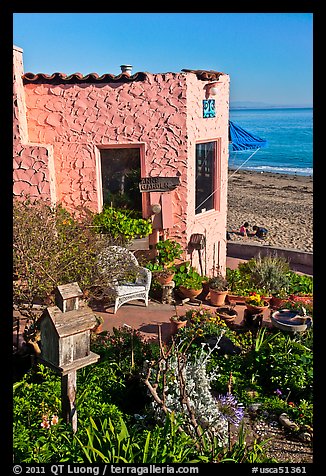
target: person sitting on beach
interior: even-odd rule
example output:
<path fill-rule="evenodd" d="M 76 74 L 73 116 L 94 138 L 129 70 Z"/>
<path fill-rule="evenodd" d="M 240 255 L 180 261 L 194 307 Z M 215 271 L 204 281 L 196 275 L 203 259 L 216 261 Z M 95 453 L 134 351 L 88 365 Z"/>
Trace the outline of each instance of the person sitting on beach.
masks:
<path fill-rule="evenodd" d="M 250 223 L 246 222 L 240 227 L 240 232 L 239 232 L 241 236 L 248 236 L 249 230 L 249 224 Z"/>
<path fill-rule="evenodd" d="M 260 239 L 266 239 L 268 232 L 267 228 L 261 227 L 254 225 L 253 228 L 253 232 L 248 236 L 255 236 Z"/>
<path fill-rule="evenodd" d="M 240 227 L 240 231 L 236 230 L 227 231 L 227 240 L 231 240 L 231 234 L 234 234 L 246 237 L 249 235 L 249 224 L 250 223 L 246 222 Z"/>

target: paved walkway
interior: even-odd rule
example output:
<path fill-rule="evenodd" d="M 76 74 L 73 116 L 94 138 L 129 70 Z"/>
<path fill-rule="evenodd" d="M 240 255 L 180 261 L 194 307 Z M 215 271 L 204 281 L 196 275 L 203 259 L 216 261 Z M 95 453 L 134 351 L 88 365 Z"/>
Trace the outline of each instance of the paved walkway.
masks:
<path fill-rule="evenodd" d="M 132 301 L 120 307 L 116 314 L 113 313 L 113 306 L 104 310 L 93 308 L 95 313 L 103 317 L 103 329 L 112 332 L 113 328 L 118 328 L 126 325 L 132 328 L 140 331 L 144 338 L 149 339 L 157 339 L 158 333 L 158 326 L 161 326 L 162 338 L 165 342 L 171 335 L 172 327 L 171 329 L 170 317 L 175 315 L 177 309 L 178 315 L 183 315 L 188 309 L 196 310 L 200 306 L 187 303 L 183 305 L 176 305 L 162 304 L 151 300 L 147 308 L 142 301 Z M 246 308 L 244 304 L 237 304 L 235 308 L 238 314 L 234 322 L 234 326 L 243 324 L 244 311 Z M 263 325 L 267 326 L 271 325 L 270 318 L 270 309 L 264 311 Z M 203 301 L 202 306 L 210 310 L 214 313 L 217 307 L 211 305 L 208 301 Z"/>
<path fill-rule="evenodd" d="M 161 331 L 163 340 L 167 340 L 171 334 L 171 330 L 170 317 L 176 314 L 181 315 L 185 313 L 188 309 L 198 309 L 198 306 L 188 304 L 173 306 L 175 305 L 163 304 L 151 299 L 147 308 L 142 301 L 132 301 L 121 306 L 115 315 L 113 312 L 114 306 L 105 309 L 98 307 L 93 307 L 94 312 L 103 318 L 103 329 L 112 332 L 113 328 L 118 328 L 123 326 L 124 324 L 140 331 L 144 338 L 149 339 L 157 339 L 158 333 L 158 326 L 161 326 Z M 245 305 L 239 304 L 235 308 L 238 314 L 234 322 L 236 326 L 242 324 Z M 227 266 L 233 269 L 237 267 L 239 262 L 246 261 L 235 258 L 227 258 Z M 264 325 L 270 325 L 270 309 L 264 312 Z M 217 307 L 210 305 L 210 301 L 203 301 L 203 307 L 208 308 L 214 313 Z M 22 336 L 25 323 L 23 319 L 20 324 L 20 333 L 19 338 L 20 346 L 23 341 Z M 14 336 L 15 341 L 17 336 Z"/>

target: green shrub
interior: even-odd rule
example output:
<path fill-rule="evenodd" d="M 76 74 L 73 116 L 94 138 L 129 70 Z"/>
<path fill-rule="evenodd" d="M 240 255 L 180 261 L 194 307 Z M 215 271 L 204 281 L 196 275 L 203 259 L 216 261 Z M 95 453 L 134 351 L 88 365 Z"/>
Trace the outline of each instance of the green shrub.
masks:
<path fill-rule="evenodd" d="M 203 278 L 197 271 L 197 270 L 188 263 L 186 263 L 176 267 L 174 278 L 175 286 L 177 287 L 182 286 L 188 289 L 193 289 L 198 290 L 202 288 Z"/>
<path fill-rule="evenodd" d="M 290 270 L 289 264 L 285 258 L 276 255 L 274 256 L 269 255 L 262 257 L 259 255 L 256 257 L 251 259 L 247 262 L 239 264 L 239 268 L 242 274 L 247 275 L 255 287 L 265 291 L 270 294 L 276 295 L 277 294 L 284 290 L 288 292 L 289 282 L 289 278 L 288 274 Z"/>
<path fill-rule="evenodd" d="M 30 202 L 28 201 L 22 202 L 15 200 L 13 211 L 13 258 L 14 270 L 17 280 L 13 289 L 14 303 L 18 305 L 22 303 L 32 304 L 36 298 L 43 299 L 50 296 L 56 286 L 76 281 L 83 289 L 92 283 L 96 269 L 96 256 L 101 244 L 90 225 L 91 219 L 88 210 L 80 210 L 80 215 L 77 219 L 61 206 L 51 207 L 41 201 Z"/>
<path fill-rule="evenodd" d="M 301 274 L 301 275 L 296 273 L 292 271 L 291 270 L 288 274 L 289 280 L 289 294 L 304 295 L 312 295 L 313 293 L 313 277 L 308 275 Z"/>
<path fill-rule="evenodd" d="M 131 210 L 119 209 L 107 206 L 103 208 L 103 211 L 95 215 L 93 219 L 93 224 L 95 227 L 96 232 L 109 235 L 114 239 L 120 239 L 120 244 L 124 244 L 130 240 L 147 236 L 152 232 L 152 225 L 150 219 L 145 219 L 141 218 L 140 214 Z"/>

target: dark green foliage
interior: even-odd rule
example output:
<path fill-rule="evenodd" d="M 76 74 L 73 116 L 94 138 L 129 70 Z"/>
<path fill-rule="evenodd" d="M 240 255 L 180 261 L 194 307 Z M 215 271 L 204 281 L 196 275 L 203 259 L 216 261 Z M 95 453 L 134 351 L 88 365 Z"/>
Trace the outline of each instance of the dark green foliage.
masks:
<path fill-rule="evenodd" d="M 294 407 L 289 406 L 284 400 L 292 401 L 296 406 L 300 406 L 300 402 L 306 401 L 312 405 L 313 395 L 313 365 L 312 342 L 312 330 L 307 331 L 304 335 L 296 336 L 274 330 L 268 331 L 264 328 L 255 339 L 248 331 L 247 335 L 243 334 L 241 339 L 243 352 L 239 355 L 229 356 L 214 356 L 211 365 L 220 367 L 221 377 L 212 386 L 221 393 L 226 387 L 230 373 L 232 373 L 233 387 L 234 394 L 244 403 L 248 403 L 253 400 L 269 402 L 269 399 L 275 400 L 275 392 L 280 391 L 282 396 L 279 400 L 281 412 L 286 411 L 292 416 Z M 305 416 L 307 424 L 311 424 L 311 410 Z M 247 344 L 244 339 L 246 335 Z"/>
<path fill-rule="evenodd" d="M 301 275 L 296 273 L 292 271 L 291 270 L 288 274 L 289 280 L 289 294 L 304 295 L 312 295 L 313 291 L 313 277 L 308 275 L 301 274 Z"/>
<path fill-rule="evenodd" d="M 131 210 L 121 209 L 105 206 L 103 211 L 95 215 L 93 219 L 93 224 L 95 228 L 96 232 L 109 235 L 115 240 L 119 239 L 120 240 L 118 244 L 122 245 L 131 240 L 137 237 L 141 238 L 149 235 L 152 231 L 152 225 L 150 220 L 142 218 L 139 213 Z"/>
<path fill-rule="evenodd" d="M 240 429 L 238 439 L 229 449 L 220 447 L 217 442 L 208 441 L 198 449 L 195 440 L 178 430 L 180 422 L 172 415 L 161 424 L 153 420 L 147 406 L 148 400 L 142 380 L 142 372 L 145 361 L 158 361 L 159 351 L 157 344 L 142 342 L 139 333 L 128 328 L 120 328 L 110 334 L 94 335 L 92 339 L 92 350 L 100 354 L 100 362 L 77 371 L 77 395 L 78 431 L 74 437 L 70 426 L 61 422 L 60 377 L 41 365 L 35 367 L 20 381 L 14 384 L 13 414 L 14 418 L 14 462 L 44 463 L 73 462 L 151 463 L 196 462 L 272 462 L 264 456 L 263 443 L 245 444 L 245 429 Z M 312 425 L 312 329 L 301 335 L 286 334 L 280 331 L 263 328 L 256 336 L 249 332 L 235 332 L 212 313 L 203 313 L 195 310 L 188 316 L 193 325 L 180 331 L 177 338 L 182 340 L 191 356 L 205 341 L 205 337 L 219 335 L 221 331 L 243 350 L 240 355 L 222 356 L 213 351 L 208 370 L 217 370 L 218 376 L 211 387 L 217 392 L 225 395 L 232 372 L 232 392 L 240 402 L 246 405 L 255 401 L 260 402 L 262 411 L 267 411 L 270 416 L 277 416 L 284 412 L 299 425 Z M 46 428 L 41 426 L 44 414 L 49 421 L 53 415 L 59 415 L 59 422 Z"/>
<path fill-rule="evenodd" d="M 197 272 L 195 268 L 190 265 L 188 262 L 177 267 L 176 268 L 175 274 L 173 279 L 175 283 L 176 287 L 183 286 L 188 289 L 193 289 L 197 290 L 201 289 L 204 278 Z"/>

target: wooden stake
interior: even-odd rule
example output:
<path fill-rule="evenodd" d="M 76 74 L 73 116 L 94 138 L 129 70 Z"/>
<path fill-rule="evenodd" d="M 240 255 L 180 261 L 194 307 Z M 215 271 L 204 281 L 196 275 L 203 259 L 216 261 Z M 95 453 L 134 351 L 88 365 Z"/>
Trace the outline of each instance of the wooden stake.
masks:
<path fill-rule="evenodd" d="M 77 374 L 76 370 L 73 370 L 65 375 L 61 376 L 61 391 L 62 411 L 62 415 L 64 422 L 72 424 L 73 433 L 76 433 L 77 429 L 77 417 L 76 400 L 77 384 L 76 380 Z"/>

